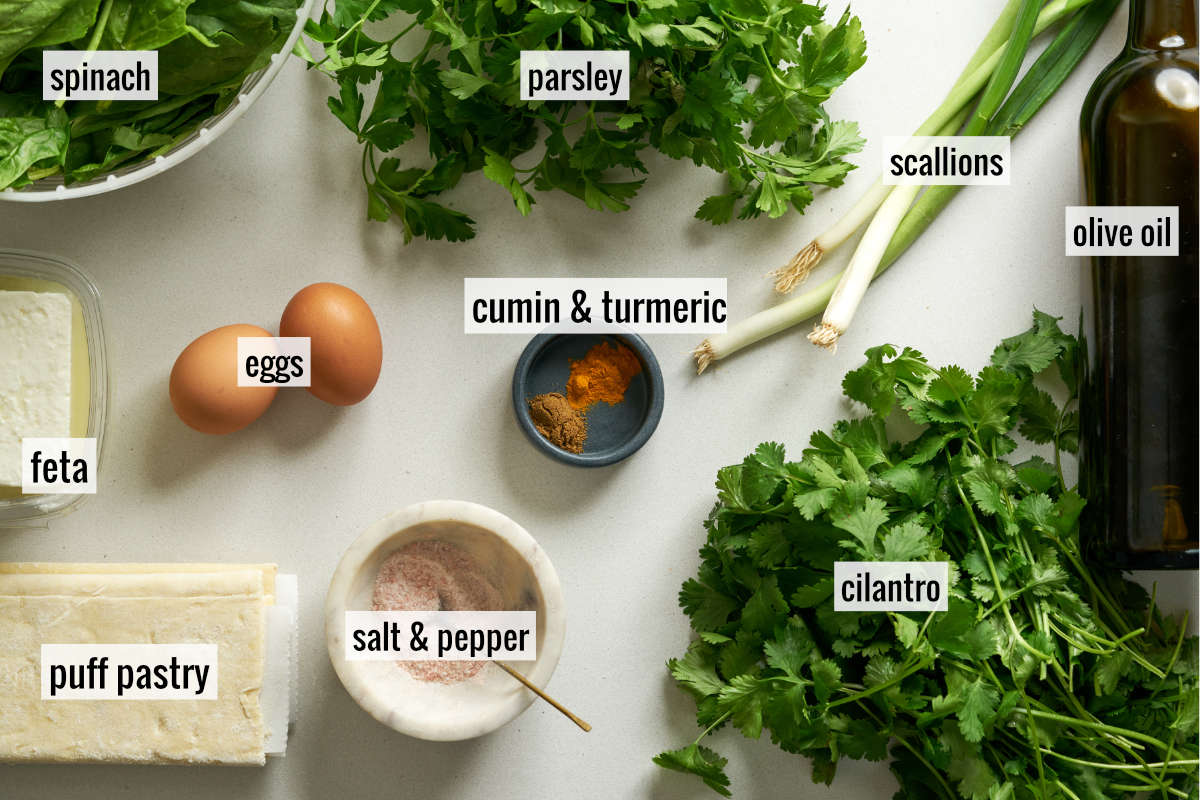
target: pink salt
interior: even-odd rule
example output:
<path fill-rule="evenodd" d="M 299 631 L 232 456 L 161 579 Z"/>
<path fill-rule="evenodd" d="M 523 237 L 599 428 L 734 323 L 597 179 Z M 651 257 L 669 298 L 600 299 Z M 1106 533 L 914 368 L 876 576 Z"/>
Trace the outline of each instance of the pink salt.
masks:
<path fill-rule="evenodd" d="M 381 566 L 375 580 L 372 601 L 373 609 L 379 611 L 423 611 L 430 610 L 463 611 L 476 610 L 489 611 L 502 610 L 502 596 L 485 571 L 469 552 L 456 545 L 433 539 L 413 542 L 388 556 Z M 467 680 L 480 672 L 487 662 L 481 661 L 399 661 L 398 664 L 418 679 L 448 684 Z"/>

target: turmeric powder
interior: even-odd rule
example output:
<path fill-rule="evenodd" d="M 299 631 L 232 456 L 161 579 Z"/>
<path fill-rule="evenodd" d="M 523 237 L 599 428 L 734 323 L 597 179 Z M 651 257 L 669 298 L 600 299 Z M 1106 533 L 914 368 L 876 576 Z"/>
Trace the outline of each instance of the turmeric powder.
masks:
<path fill-rule="evenodd" d="M 583 410 L 601 401 L 614 405 L 621 402 L 633 377 L 642 371 L 641 361 L 631 349 L 618 341 L 615 347 L 606 341 L 602 341 L 591 348 L 583 359 L 571 361 L 570 373 L 566 389 L 567 400 L 573 408 Z"/>

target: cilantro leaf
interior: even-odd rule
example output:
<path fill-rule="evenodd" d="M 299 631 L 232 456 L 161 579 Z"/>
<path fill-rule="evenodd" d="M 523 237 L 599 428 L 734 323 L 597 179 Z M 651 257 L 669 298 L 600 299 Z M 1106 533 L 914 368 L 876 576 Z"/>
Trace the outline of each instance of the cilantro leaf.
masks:
<path fill-rule="evenodd" d="M 725 758 L 719 756 L 713 751 L 694 742 L 687 747 L 671 751 L 665 751 L 654 757 L 653 761 L 660 766 L 680 772 L 692 774 L 701 778 L 705 784 L 722 796 L 731 797 L 733 793 L 729 792 L 730 781 L 723 769 L 727 762 Z"/>
<path fill-rule="evenodd" d="M 820 702 L 827 702 L 842 685 L 842 675 L 840 666 L 836 661 L 822 658 L 812 661 L 811 668 L 814 693 Z"/>
<path fill-rule="evenodd" d="M 791 553 L 791 545 L 784 532 L 784 524 L 776 519 L 764 523 L 756 528 L 751 534 L 748 546 L 748 552 L 751 557 L 767 566 L 776 566 L 784 562 Z"/>
<path fill-rule="evenodd" d="M 862 507 L 853 509 L 847 513 L 833 516 L 832 522 L 835 526 L 852 534 L 861 553 L 869 559 L 873 557 L 876 550 L 876 535 L 881 525 L 888 521 L 889 516 L 885 509 L 886 504 L 881 498 L 870 497 L 866 501 Z"/>
<path fill-rule="evenodd" d="M 738 605 L 734 599 L 694 579 L 687 579 L 679 593 L 679 602 L 684 611 L 691 617 L 693 626 L 697 631 L 712 630 L 723 627 L 731 614 L 737 609 Z"/>
<path fill-rule="evenodd" d="M 797 617 L 792 617 L 785 626 L 776 631 L 775 637 L 764 644 L 764 651 L 767 664 L 782 671 L 791 678 L 798 679 L 816 645 L 804 624 Z"/>
<path fill-rule="evenodd" d="M 721 690 L 718 707 L 723 711 L 731 714 L 730 719 L 734 726 L 740 729 L 747 738 L 756 739 L 761 736 L 763 725 L 763 705 L 768 702 L 773 690 L 773 682 L 746 675 L 737 675 Z"/>
<path fill-rule="evenodd" d="M 811 759 L 815 781 L 832 782 L 840 758 L 884 759 L 889 739 L 904 742 L 890 753 L 902 800 L 1011 800 L 1052 795 L 1102 800 L 1127 794 L 1116 782 L 1171 789 L 1174 796 L 1195 794 L 1197 775 L 1145 767 L 1150 758 L 1194 760 L 1200 677 L 1196 640 L 1150 606 L 1147 592 L 1112 569 L 1090 564 L 1081 544 L 1084 497 L 1064 485 L 1062 463 L 1078 435 L 1076 379 L 1080 346 L 1049 316 L 1035 311 L 1033 328 L 998 347 L 992 363 L 973 377 L 958 367 L 933 368 L 917 350 L 878 346 L 842 383 L 847 395 L 866 406 L 866 414 L 812 434 L 801 462 L 788 463 L 782 445 L 765 442 L 739 464 L 718 472 L 719 504 L 709 517 L 699 576 L 684 586 L 692 610 L 708 627 L 671 671 L 697 699 L 697 720 L 705 727 L 730 721 L 752 739 L 769 729 L 772 743 Z M 837 559 L 947 560 L 949 575 L 947 612 L 835 612 L 832 570 Z M 1136 737 L 1146 752 L 1136 754 L 1090 732 L 1097 722 Z M 1039 373 L 1056 368 L 1069 386 L 1065 401 L 1033 384 Z M 1019 427 L 1025 444 L 1041 450 L 1015 466 L 1004 459 L 1014 451 Z M 892 427 L 892 414 L 909 425 Z"/>
<path fill-rule="evenodd" d="M 901 524 L 890 529 L 883 537 L 883 552 L 881 561 L 913 561 L 923 558 L 932 549 L 928 530 L 918 522 L 910 519 Z"/>
<path fill-rule="evenodd" d="M 955 691 L 955 699 L 959 706 L 956 714 L 963 737 L 969 742 L 978 742 L 982 740 L 985 726 L 994 718 L 999 695 L 995 688 L 985 682 L 981 677 L 959 686 Z"/>

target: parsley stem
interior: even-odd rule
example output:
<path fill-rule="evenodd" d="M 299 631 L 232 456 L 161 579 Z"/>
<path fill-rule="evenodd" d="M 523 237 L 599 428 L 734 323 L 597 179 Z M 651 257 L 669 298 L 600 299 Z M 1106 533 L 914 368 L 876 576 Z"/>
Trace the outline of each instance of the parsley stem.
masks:
<path fill-rule="evenodd" d="M 789 95 L 792 90 L 780 77 L 776 68 L 762 44 L 757 45 L 762 61 L 772 82 L 782 90 L 785 96 Z"/>
<path fill-rule="evenodd" d="M 340 44 L 351 34 L 359 30 L 379 5 L 382 0 L 374 0 L 371 4 L 356 21 L 337 38 L 333 42 L 334 47 Z"/>

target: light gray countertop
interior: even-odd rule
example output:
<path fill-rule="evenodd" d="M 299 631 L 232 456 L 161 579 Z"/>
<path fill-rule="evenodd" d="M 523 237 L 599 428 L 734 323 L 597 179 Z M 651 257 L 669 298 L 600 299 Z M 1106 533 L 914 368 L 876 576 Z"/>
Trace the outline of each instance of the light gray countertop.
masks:
<path fill-rule="evenodd" d="M 56 253 L 79 263 L 101 290 L 114 386 L 99 494 L 47 529 L 0 533 L 0 560 L 269 561 L 299 575 L 301 588 L 300 707 L 287 758 L 260 769 L 97 767 L 13 767 L 0 769 L 4 800 L 202 800 L 597 798 L 715 798 L 697 779 L 660 770 L 649 758 L 690 741 L 696 734 L 691 700 L 669 680 L 663 662 L 685 650 L 690 630 L 675 601 L 680 583 L 694 571 L 717 468 L 741 460 L 760 440 L 783 440 L 797 455 L 810 433 L 849 413 L 839 382 L 868 346 L 888 341 L 915 346 L 936 362 L 979 369 L 1000 339 L 1028 327 L 1032 306 L 1073 319 L 1079 310 L 1079 264 L 1063 255 L 1063 207 L 1079 200 L 1077 119 L 1086 88 L 1124 41 L 1124 9 L 1052 102 L 1014 144 L 1015 176 L 1010 187 L 971 187 L 964 191 L 911 251 L 870 290 L 836 356 L 818 351 L 798 331 L 778 336 L 696 378 L 688 353 L 699 336 L 649 336 L 666 376 L 666 410 L 656 435 L 642 451 L 617 467 L 583 471 L 554 462 L 531 447 L 515 423 L 508 395 L 513 366 L 528 337 L 463 335 L 462 279 L 467 276 L 728 276 L 734 320 L 772 301 L 764 275 L 840 214 L 875 177 L 882 136 L 907 134 L 935 107 L 1003 3 L 998 0 L 864 0 L 855 4 L 869 41 L 869 61 L 828 104 L 833 117 L 858 120 L 869 142 L 845 188 L 820 194 L 806 215 L 712 227 L 691 218 L 700 200 L 720 184 L 712 172 L 660 158 L 630 213 L 603 215 L 566 196 L 542 197 L 529 218 L 518 217 L 505 190 L 473 174 L 449 198 L 480 221 L 478 238 L 459 244 L 417 242 L 405 248 L 397 225 L 367 222 L 357 144 L 323 106 L 332 84 L 294 61 L 234 128 L 193 159 L 147 182 L 99 197 L 37 206 L 0 203 L 0 245 Z M 496 734 L 456 745 L 418 742 L 384 728 L 357 707 L 339 684 L 325 655 L 321 604 L 343 548 L 376 518 L 414 502 L 438 498 L 474 500 L 506 513 L 538 538 L 560 573 L 567 605 L 568 638 L 549 691 L 595 726 L 587 735 L 540 702 Z M 385 362 L 375 393 L 357 407 L 333 408 L 300 391 L 283 392 L 263 419 L 234 436 L 210 437 L 190 431 L 171 413 L 167 377 L 178 352 L 198 334 L 235 321 L 275 327 L 287 299 L 300 287 L 324 279 L 345 283 L 369 300 L 383 329 Z M 716 735 L 740 798 L 889 798 L 895 781 L 881 764 L 843 762 L 832 788 L 812 787 L 806 761 L 730 730 Z M 1195 607 L 1195 576 L 1173 576 L 1164 591 L 1177 607 Z"/>

